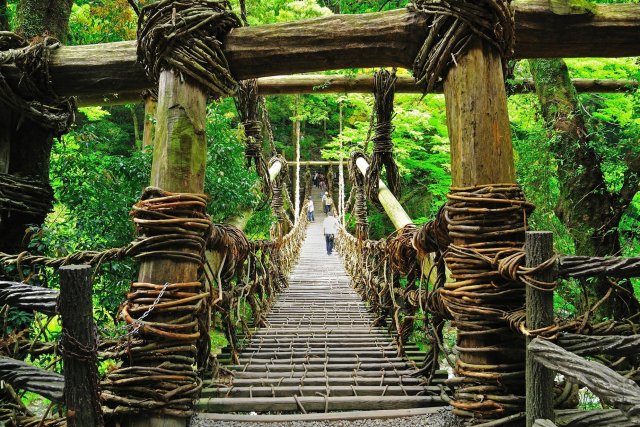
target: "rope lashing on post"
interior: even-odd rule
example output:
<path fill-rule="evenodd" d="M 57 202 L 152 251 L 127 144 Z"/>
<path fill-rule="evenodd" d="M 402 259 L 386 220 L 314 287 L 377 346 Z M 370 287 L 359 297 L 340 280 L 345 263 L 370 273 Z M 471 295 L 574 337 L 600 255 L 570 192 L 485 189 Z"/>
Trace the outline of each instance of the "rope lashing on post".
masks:
<path fill-rule="evenodd" d="M 108 416 L 142 413 L 153 410 L 167 415 L 186 416 L 191 415 L 191 404 L 203 385 L 192 367 L 196 362 L 197 351 L 196 344 L 201 334 L 197 315 L 206 309 L 208 294 L 203 291 L 205 244 L 211 230 L 211 222 L 206 213 L 207 196 L 198 194 L 182 193 L 169 193 L 156 188 L 147 188 L 140 201 L 134 207 L 132 214 L 138 233 L 146 237 L 172 241 L 171 249 L 164 247 L 162 243 L 149 245 L 146 251 L 137 255 L 138 259 L 161 258 L 181 263 L 196 264 L 198 273 L 192 282 L 158 284 L 134 282 L 118 317 L 131 327 L 129 345 L 124 366 L 107 374 L 101 385 L 103 391 L 101 397 L 104 407 L 104 414 Z M 165 347 L 174 347 L 174 352 L 160 352 L 153 344 L 159 342 Z M 180 317 L 168 321 L 164 320 L 164 313 L 180 313 Z"/>
<path fill-rule="evenodd" d="M 365 184 L 365 178 L 358 169 L 356 163 L 357 159 L 364 156 L 363 152 L 355 151 L 350 154 L 350 158 L 348 167 L 350 180 L 353 184 L 353 188 L 355 192 L 353 207 L 353 212 L 356 222 L 356 228 L 355 232 L 358 240 L 368 240 L 369 228 Z"/>
<path fill-rule="evenodd" d="M 526 201 L 521 189 L 516 184 L 497 184 L 463 188 L 452 188 L 446 210 L 450 238 L 463 242 L 445 253 L 445 259 L 454 281 L 445 283 L 440 291 L 444 304 L 453 317 L 452 325 L 458 328 L 458 356 L 455 369 L 456 377 L 449 380 L 449 384 L 457 384 L 456 399 L 451 402 L 457 414 L 468 417 L 494 418 L 519 411 L 524 400 L 524 347 L 521 342 L 522 336 L 512 333 L 508 322 L 503 318 L 504 313 L 521 309 L 524 299 L 525 286 L 502 275 L 493 264 L 487 264 L 486 260 L 500 259 L 499 254 L 522 251 L 527 217 L 534 207 Z M 487 349 L 479 348 L 474 339 L 481 339 L 492 346 L 493 361 L 491 365 L 478 364 L 473 356 Z M 484 256 L 483 261 L 469 255 L 476 252 Z"/>
<path fill-rule="evenodd" d="M 162 0 L 143 7 L 138 20 L 138 59 L 143 65 L 148 77 L 157 84 L 161 71 L 171 69 L 178 73 L 184 78 L 200 85 L 215 97 L 234 95 L 237 89 L 237 83 L 229 70 L 229 66 L 222 49 L 221 40 L 234 28 L 241 27 L 241 22 L 232 11 L 228 1 L 206 0 L 192 0 L 188 2 L 173 0 Z"/>
<path fill-rule="evenodd" d="M 432 90 L 438 81 L 445 78 L 450 67 L 456 64 L 456 57 L 463 55 L 470 44 L 476 37 L 486 41 L 497 49 L 503 60 L 503 66 L 506 70 L 508 58 L 512 55 L 515 41 L 514 19 L 509 0 L 481 0 L 477 1 L 465 0 L 446 1 L 442 0 L 415 0 L 407 7 L 410 11 L 426 17 L 428 32 L 424 43 L 414 61 L 413 72 L 418 84 L 424 84 L 424 95 Z"/>
<path fill-rule="evenodd" d="M 400 193 L 400 177 L 398 168 L 393 157 L 393 147 L 392 136 L 393 128 L 392 121 L 396 76 L 395 69 L 391 72 L 382 69 L 374 74 L 374 92 L 375 100 L 374 109 L 376 118 L 375 125 L 375 133 L 373 139 L 374 144 L 369 168 L 367 169 L 366 184 L 366 195 L 374 204 L 379 205 L 378 194 L 380 176 L 383 165 L 386 171 L 387 184 L 393 194 L 398 197 Z"/>
<path fill-rule="evenodd" d="M 15 88 L 10 85 L 5 76 L 0 71 L 0 104 L 19 115 L 43 128 L 51 131 L 54 137 L 58 137 L 68 132 L 75 119 L 76 102 L 74 98 L 66 98 L 57 96 L 52 89 L 49 68 L 51 52 L 60 46 L 60 42 L 54 38 L 45 36 L 36 38 L 30 43 L 14 33 L 0 31 L 0 65 L 12 65 L 16 67 L 19 73 L 19 79 Z"/>
<path fill-rule="evenodd" d="M 245 151 L 245 156 L 248 168 L 254 166 L 258 175 L 262 180 L 262 188 L 264 193 L 269 194 L 270 190 L 269 177 L 268 169 L 262 153 L 262 123 L 260 119 L 260 103 L 258 94 L 257 81 L 254 79 L 242 81 L 238 84 L 238 90 L 235 97 L 235 103 L 239 118 L 244 129 Z"/>

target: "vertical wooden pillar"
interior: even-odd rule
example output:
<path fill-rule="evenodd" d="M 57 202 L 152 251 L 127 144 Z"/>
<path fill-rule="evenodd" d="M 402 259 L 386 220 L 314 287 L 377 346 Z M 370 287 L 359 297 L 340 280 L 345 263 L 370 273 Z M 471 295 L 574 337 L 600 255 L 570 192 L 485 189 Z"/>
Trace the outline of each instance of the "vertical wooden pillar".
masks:
<path fill-rule="evenodd" d="M 444 82 L 444 89 L 452 162 L 452 183 L 454 187 L 466 187 L 486 184 L 515 183 L 514 161 L 501 59 L 498 51 L 487 43 L 477 40 L 472 42 L 466 54 L 456 58 L 457 65 L 451 68 Z M 510 355 L 489 350 L 501 342 L 511 347 L 518 337 L 508 331 L 491 333 L 476 333 L 471 325 L 469 330 L 459 329 L 458 346 L 471 351 L 461 351 L 458 360 L 466 366 L 493 366 L 505 364 L 524 363 L 524 347 Z M 478 383 L 484 385 L 473 389 L 475 394 L 489 394 L 490 390 L 504 388 L 499 380 L 480 380 L 479 372 L 474 381 L 462 377 L 465 387 Z M 482 404 L 475 399 L 471 402 L 464 392 L 458 399 L 465 410 L 483 412 Z M 465 240 L 457 238 L 452 241 L 456 245 L 464 246 Z M 524 395 L 524 390 L 510 390 L 506 392 Z M 488 351 L 477 351 L 472 349 L 485 349 Z M 489 407 L 488 399 L 483 403 Z"/>
<path fill-rule="evenodd" d="M 93 319 L 92 288 L 91 277 L 94 269 L 86 264 L 60 267 L 60 286 L 59 307 L 63 329 L 62 336 L 64 379 L 64 390 L 65 404 L 67 408 L 67 426 L 72 427 L 98 427 L 104 425 L 100 408 L 98 382 L 96 341 L 97 337 L 96 326 Z"/>
<path fill-rule="evenodd" d="M 526 358 L 526 427 L 532 427 L 536 419 L 545 419 L 553 421 L 554 417 L 553 401 L 554 373 L 535 361 L 534 357 L 527 351 Z M 526 291 L 526 325 L 529 330 L 543 328 L 553 324 L 553 291 L 543 291 L 527 286 Z M 546 261 L 553 256 L 553 233 L 546 231 L 527 232 L 525 244 L 527 267 L 534 267 Z M 553 271 L 547 270 L 536 274 L 535 279 L 546 282 L 551 282 L 555 280 L 555 275 Z M 527 346 L 532 339 L 527 336 Z"/>
<path fill-rule="evenodd" d="M 155 136 L 151 177 L 151 185 L 170 192 L 203 193 L 206 162 L 206 139 L 205 130 L 207 97 L 205 92 L 188 82 L 181 80 L 179 75 L 170 70 L 160 73 Z M 182 262 L 166 259 L 154 259 L 141 262 L 138 282 L 161 284 L 166 283 L 193 282 L 198 280 L 198 265 L 192 262 Z M 186 425 L 186 419 L 162 415 L 141 417 L 130 420 L 130 425 L 138 427 L 174 427 Z M 193 289 L 188 292 L 197 292 L 201 289 Z M 185 313 L 176 313 L 177 318 Z"/>

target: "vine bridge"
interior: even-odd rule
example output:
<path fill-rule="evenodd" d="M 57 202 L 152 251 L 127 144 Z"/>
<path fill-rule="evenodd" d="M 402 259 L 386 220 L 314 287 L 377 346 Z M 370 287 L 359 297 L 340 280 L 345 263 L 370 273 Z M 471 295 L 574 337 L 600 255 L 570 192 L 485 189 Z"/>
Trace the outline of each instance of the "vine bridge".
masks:
<path fill-rule="evenodd" d="M 248 27 L 225 0 L 160 0 L 139 9 L 138 41 L 65 48 L 47 34 L 29 41 L 11 32 L 0 32 L 0 105 L 20 120 L 0 127 L 0 163 L 6 166 L 27 140 L 44 169 L 37 173 L 0 173 L 0 229 L 12 253 L 0 253 L 7 280 L 0 282 L 0 304 L 6 320 L 9 308 L 41 314 L 36 330 L 3 331 L 0 361 L 0 424 L 11 426 L 142 426 L 184 427 L 196 412 L 211 420 L 270 421 L 390 418 L 445 411 L 459 423 L 488 427 L 509 425 L 591 427 L 640 425 L 640 314 L 595 320 L 592 312 L 607 299 L 636 300 L 632 292 L 612 280 L 640 277 L 640 258 L 562 256 L 553 252 L 553 233 L 529 231 L 527 222 L 533 209 L 516 181 L 505 81 L 509 58 L 620 56 L 640 56 L 640 4 L 588 5 L 560 0 L 413 1 L 403 10 Z M 396 69 L 383 69 L 356 83 L 338 79 L 320 85 L 369 92 L 375 97 L 369 139 L 351 154 L 343 147 L 336 161 L 317 165 L 326 176 L 328 206 L 339 222 L 335 241 L 338 254 L 325 255 L 320 212 L 309 226 L 306 216 L 309 197 L 320 205 L 320 194 L 311 187 L 311 167 L 300 159 L 300 124 L 294 120 L 296 159 L 288 163 L 275 145 L 263 95 L 315 91 L 317 79 L 260 81 L 254 78 L 357 67 L 402 67 L 412 69 L 414 82 L 401 82 L 405 90 L 444 93 L 450 146 L 452 184 L 446 202 L 426 224 L 416 225 L 399 202 L 400 180 L 392 139 Z M 153 146 L 151 181 L 130 213 L 137 236 L 126 246 L 53 257 L 22 251 L 23 231 L 31 224 L 42 224 L 54 205 L 47 169 L 52 141 L 68 132 L 75 119 L 76 95 L 86 103 L 112 103 L 138 96 L 142 90 L 149 119 L 145 121 L 145 145 Z M 251 206 L 224 224 L 213 224 L 209 212 L 217 206 L 205 193 L 207 102 L 234 96 L 248 165 L 260 177 L 254 188 L 275 218 L 267 240 L 250 240 L 243 231 Z M 128 259 L 138 263 L 138 275 L 122 298 L 114 330 L 98 331 L 93 318 L 93 279 L 103 265 Z M 553 295 L 559 279 L 601 277 L 612 283 L 600 301 L 589 301 L 586 282 L 582 296 L 588 308 L 572 316 L 553 310 Z M 384 211 L 396 231 L 383 240 L 369 239 L 368 208 Z M 603 410 L 577 410 L 570 400 L 580 386 L 588 389 L 603 403 Z M 28 390 L 53 402 L 43 414 L 25 406 L 20 396 Z M 34 276 L 51 277 L 53 268 L 60 273 L 60 289 L 32 285 Z M 212 351 L 212 331 L 223 333 L 229 345 L 219 355 Z M 583 90 L 619 90 L 629 83 L 582 84 Z M 60 337 L 45 333 L 53 320 L 62 322 Z M 25 361 L 39 358 L 53 362 L 45 369 Z M 110 367 L 99 373 L 100 360 Z"/>

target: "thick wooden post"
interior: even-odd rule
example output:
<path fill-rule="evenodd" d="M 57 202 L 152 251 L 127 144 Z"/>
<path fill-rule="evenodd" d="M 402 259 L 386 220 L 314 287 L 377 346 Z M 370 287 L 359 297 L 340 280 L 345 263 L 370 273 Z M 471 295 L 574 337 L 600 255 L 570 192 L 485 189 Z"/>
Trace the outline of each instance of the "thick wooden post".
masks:
<path fill-rule="evenodd" d="M 452 187 L 465 187 L 501 183 L 515 183 L 515 173 L 506 96 L 500 54 L 487 43 L 477 40 L 472 42 L 466 54 L 456 58 L 457 65 L 451 68 L 444 82 L 444 89 L 452 162 Z M 458 343 L 459 351 L 457 372 L 461 372 L 460 384 L 481 396 L 491 394 L 491 390 L 507 388 L 506 393 L 523 395 L 525 390 L 514 390 L 501 383 L 500 376 L 492 379 L 479 372 L 474 375 L 475 380 L 467 376 L 465 367 L 474 366 L 481 370 L 494 366 L 524 364 L 524 345 L 512 353 L 491 351 L 498 343 L 512 348 L 518 337 L 508 331 L 477 333 L 472 319 L 484 319 L 482 315 L 474 314 L 461 323 L 465 326 L 459 326 Z M 466 392 L 456 397 L 459 403 L 457 408 L 466 413 L 481 413 L 492 405 L 488 398 L 479 402 L 478 398 L 469 398 Z M 454 238 L 453 244 L 465 247 L 464 239 Z M 514 384 L 514 374 L 510 373 L 510 384 Z M 483 384 L 473 389 L 472 384 Z"/>
<path fill-rule="evenodd" d="M 526 427 L 532 427 L 536 419 L 554 420 L 553 399 L 554 373 L 537 362 L 527 350 L 526 357 Z M 529 330 L 547 327 L 553 323 L 553 292 L 540 290 L 527 286 L 526 291 L 526 325 Z M 553 233 L 546 231 L 526 232 L 525 248 L 526 252 L 526 267 L 534 267 L 548 260 L 553 254 Z M 555 281 L 555 275 L 553 271 L 547 270 L 536 274 L 535 279 L 546 282 Z M 532 339 L 527 336 L 527 347 Z"/>
<path fill-rule="evenodd" d="M 151 185 L 170 192 L 203 193 L 206 162 L 206 141 L 205 130 L 207 93 L 187 81 L 182 81 L 179 75 L 170 70 L 160 73 L 155 136 L 151 177 Z M 141 262 L 138 282 L 161 284 L 166 283 L 181 283 L 198 281 L 198 264 L 191 262 L 182 262 L 166 259 L 154 259 Z M 161 415 L 146 417 L 133 417 L 129 424 L 138 427 L 174 427 L 186 425 L 187 419 Z M 200 292 L 201 289 L 187 289 L 186 292 Z M 176 313 L 177 318 L 185 313 Z"/>
<path fill-rule="evenodd" d="M 62 321 L 62 339 L 64 375 L 64 396 L 67 409 L 66 419 L 69 427 L 95 427 L 104 425 L 99 400 L 97 348 L 97 337 L 96 326 L 93 319 L 92 288 L 91 277 L 94 269 L 86 264 L 60 267 L 60 284 L 59 309 Z"/>

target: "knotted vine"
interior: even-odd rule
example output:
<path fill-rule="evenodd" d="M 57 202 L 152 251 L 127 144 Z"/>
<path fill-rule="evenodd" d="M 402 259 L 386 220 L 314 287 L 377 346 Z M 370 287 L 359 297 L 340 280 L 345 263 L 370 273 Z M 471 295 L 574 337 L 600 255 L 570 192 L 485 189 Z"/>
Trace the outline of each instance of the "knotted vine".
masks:
<path fill-rule="evenodd" d="M 393 128 L 392 121 L 396 76 L 395 69 L 391 72 L 380 70 L 374 75 L 374 90 L 375 102 L 374 106 L 375 120 L 373 143 L 373 148 L 370 165 L 367 171 L 366 184 L 366 191 L 368 199 L 379 206 L 378 194 L 379 183 L 382 167 L 385 166 L 387 184 L 394 195 L 399 196 L 400 192 L 400 175 L 393 156 L 393 147 L 392 136 Z"/>
<path fill-rule="evenodd" d="M 408 6 L 410 11 L 426 17 L 428 32 L 424 43 L 414 61 L 413 72 L 418 83 L 424 85 L 424 94 L 430 92 L 438 81 L 445 78 L 448 71 L 455 63 L 457 57 L 463 55 L 474 40 L 479 38 L 493 45 L 498 51 L 503 61 L 503 67 L 507 67 L 507 59 L 512 55 L 515 41 L 514 19 L 509 0 L 482 0 L 478 1 L 462 0 L 447 1 L 439 0 L 415 0 Z"/>
<path fill-rule="evenodd" d="M 75 119 L 76 102 L 74 98 L 59 97 L 53 92 L 49 68 L 51 52 L 60 46 L 60 42 L 54 38 L 46 36 L 34 38 L 31 43 L 12 32 L 0 32 L 0 65 L 14 65 L 18 71 L 15 85 L 10 84 L 8 78 L 0 70 L 0 104 L 10 110 L 43 128 L 51 131 L 55 138 L 68 132 Z"/>
<path fill-rule="evenodd" d="M 235 102 L 237 111 L 244 130 L 245 152 L 245 156 L 248 168 L 255 166 L 256 172 L 262 181 L 262 189 L 264 193 L 269 194 L 270 190 L 268 169 L 262 151 L 262 123 L 260 119 L 260 103 L 256 79 L 241 81 L 235 97 Z"/>

